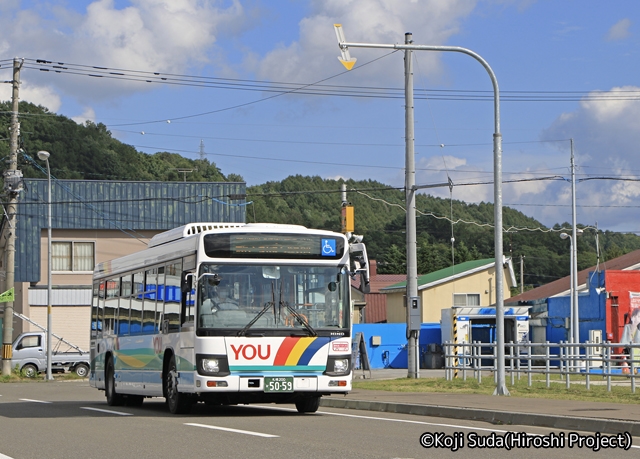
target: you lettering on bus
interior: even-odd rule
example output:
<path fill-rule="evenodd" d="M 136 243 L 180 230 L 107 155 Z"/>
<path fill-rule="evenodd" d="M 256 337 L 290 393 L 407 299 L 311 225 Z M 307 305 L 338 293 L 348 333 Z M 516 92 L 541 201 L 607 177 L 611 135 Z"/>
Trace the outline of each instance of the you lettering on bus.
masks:
<path fill-rule="evenodd" d="M 266 344 L 266 349 L 264 349 L 262 344 L 255 346 L 251 344 L 246 345 L 242 344 L 237 347 L 233 344 L 230 346 L 234 354 L 235 359 L 238 360 L 241 354 L 244 360 L 252 360 L 256 357 L 261 360 L 265 360 L 269 359 L 270 355 L 270 344 Z"/>

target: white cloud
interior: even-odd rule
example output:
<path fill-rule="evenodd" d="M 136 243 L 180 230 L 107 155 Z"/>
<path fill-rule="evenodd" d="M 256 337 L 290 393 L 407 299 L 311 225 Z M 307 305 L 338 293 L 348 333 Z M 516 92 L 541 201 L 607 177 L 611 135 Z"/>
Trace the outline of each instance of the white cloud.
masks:
<path fill-rule="evenodd" d="M 607 41 L 615 41 L 622 40 L 627 38 L 631 35 L 629 31 L 629 27 L 631 26 L 631 21 L 627 18 L 621 20 L 612 26 L 609 30 L 607 36 Z"/>
<path fill-rule="evenodd" d="M 299 40 L 285 45 L 270 52 L 256 63 L 253 58 L 256 73 L 261 77 L 277 81 L 293 81 L 309 83 L 344 70 L 336 58 L 340 53 L 333 28 L 333 23 L 341 23 L 348 42 L 393 44 L 404 42 L 404 32 L 412 32 L 415 43 L 440 45 L 459 30 L 459 24 L 474 8 L 476 0 L 450 0 L 445 2 L 438 0 L 410 1 L 404 0 L 315 0 L 312 5 L 312 13 L 299 22 Z M 429 77 L 437 77 L 442 71 L 438 53 L 424 53 L 420 58 L 420 70 L 426 71 Z M 358 67 L 389 52 L 381 49 L 352 48 L 351 56 L 358 57 Z M 403 74 L 395 66 L 377 65 L 375 78 L 379 81 L 394 75 L 395 79 Z M 366 78 L 360 73 L 359 78 Z M 360 84 L 366 82 L 359 79 Z"/>
<path fill-rule="evenodd" d="M 539 177 L 539 175 L 525 172 L 518 175 L 518 180 L 524 180 L 517 183 L 506 183 L 503 187 L 503 194 L 509 197 L 509 199 L 514 201 L 524 199 L 527 195 L 534 196 L 543 193 L 549 188 L 551 182 L 538 180 L 530 180 Z"/>
<path fill-rule="evenodd" d="M 60 62 L 171 73 L 187 73 L 184 69 L 209 62 L 209 56 L 220 32 L 238 26 L 244 21 L 244 10 L 239 0 L 232 0 L 227 8 L 217 6 L 218 2 L 211 0 L 131 0 L 131 6 L 118 9 L 112 0 L 96 0 L 88 5 L 85 11 L 80 13 L 57 6 L 40 5 L 29 10 L 18 10 L 20 4 L 15 4 L 12 9 L 0 17 L 0 24 L 5 40 L 12 43 L 12 54 L 32 58 L 40 58 Z M 35 85 L 53 81 L 62 92 L 74 96 L 83 103 L 95 98 L 111 98 L 146 89 L 141 83 L 101 79 L 99 84 L 85 76 L 57 78 L 32 72 L 23 79 L 33 79 Z M 5 48 L 2 41 L 0 49 Z"/>
<path fill-rule="evenodd" d="M 485 201 L 493 201 L 493 185 L 486 185 L 461 186 L 462 183 L 477 182 L 483 182 L 487 180 L 468 179 L 470 172 L 475 178 L 484 174 L 482 165 L 470 164 L 467 159 L 449 155 L 435 156 L 421 158 L 416 161 L 416 186 L 425 185 L 446 184 L 450 177 L 454 184 L 453 193 L 453 198 L 471 203 L 477 203 Z M 424 189 L 420 191 L 437 197 L 450 198 L 450 188 L 444 185 L 440 187 Z M 486 171 L 487 175 L 492 175 L 492 171 Z"/>
<path fill-rule="evenodd" d="M 79 116 L 72 117 L 72 120 L 79 124 L 83 124 L 87 121 L 91 121 L 94 122 L 96 121 L 96 117 L 95 112 L 92 107 L 86 107 L 82 114 Z"/>
<path fill-rule="evenodd" d="M 615 87 L 610 90 L 590 93 L 591 100 L 584 100 L 575 112 L 562 114 L 542 135 L 545 140 L 574 138 L 578 182 L 575 187 L 579 209 L 578 222 L 590 223 L 605 221 L 610 229 L 628 222 L 628 208 L 617 206 L 630 205 L 637 205 L 640 189 L 640 182 L 603 179 L 583 181 L 584 176 L 625 178 L 634 180 L 639 178 L 640 164 L 640 128 L 636 122 L 640 117 L 640 108 L 630 92 L 640 93 L 640 86 Z M 545 202 L 555 202 L 555 197 L 552 191 L 557 190 L 557 186 L 551 186 L 542 197 Z M 569 142 L 567 141 L 561 153 L 569 159 Z M 592 100 L 595 95 L 600 100 Z"/>
<path fill-rule="evenodd" d="M 615 122 L 616 124 L 621 122 L 629 124 L 629 128 L 637 123 L 629 117 L 640 115 L 640 109 L 636 100 L 632 100 L 629 96 L 633 92 L 635 96 L 640 91 L 640 87 L 630 86 L 624 86 L 622 87 L 614 87 L 610 91 L 594 92 L 590 93 L 588 97 L 593 100 L 586 100 L 581 102 L 581 107 L 584 112 L 597 119 L 598 123 L 610 123 Z"/>
<path fill-rule="evenodd" d="M 58 110 L 62 104 L 61 98 L 54 88 L 50 86 L 40 86 L 21 79 L 22 83 L 20 86 L 19 96 L 20 100 L 26 101 L 43 106 L 54 112 Z M 8 84 L 0 85 L 0 100 L 7 101 L 12 99 L 12 85 Z"/>

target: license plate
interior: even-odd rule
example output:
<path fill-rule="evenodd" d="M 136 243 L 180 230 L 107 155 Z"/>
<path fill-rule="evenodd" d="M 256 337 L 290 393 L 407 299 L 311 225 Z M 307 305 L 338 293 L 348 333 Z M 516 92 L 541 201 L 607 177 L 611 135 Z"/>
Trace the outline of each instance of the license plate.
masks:
<path fill-rule="evenodd" d="M 264 392 L 271 393 L 276 392 L 293 392 L 293 377 L 264 377 Z"/>

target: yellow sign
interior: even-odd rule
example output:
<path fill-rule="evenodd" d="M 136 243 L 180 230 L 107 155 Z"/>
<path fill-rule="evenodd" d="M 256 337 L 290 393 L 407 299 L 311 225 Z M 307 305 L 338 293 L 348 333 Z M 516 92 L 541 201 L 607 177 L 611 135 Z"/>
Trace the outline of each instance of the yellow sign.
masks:
<path fill-rule="evenodd" d="M 14 293 L 14 288 L 12 287 L 11 289 L 1 294 L 0 295 L 0 303 L 7 302 L 13 302 L 15 298 Z"/>

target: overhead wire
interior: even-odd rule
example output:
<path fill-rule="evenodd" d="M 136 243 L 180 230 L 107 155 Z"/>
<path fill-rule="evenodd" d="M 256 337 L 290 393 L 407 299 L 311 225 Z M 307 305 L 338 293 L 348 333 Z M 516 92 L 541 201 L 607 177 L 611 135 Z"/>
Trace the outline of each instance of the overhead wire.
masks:
<path fill-rule="evenodd" d="M 62 62 L 55 65 L 52 61 L 38 60 L 38 64 L 52 65 L 55 72 L 60 73 L 83 74 L 87 76 L 121 79 L 150 82 L 154 81 L 169 84 L 181 84 L 201 86 L 206 85 L 202 82 L 185 84 L 182 75 L 169 75 L 162 77 L 159 72 L 137 72 L 129 77 L 125 77 L 125 70 L 110 71 L 105 67 L 75 66 L 89 68 L 93 73 L 85 73 L 69 70 L 74 64 L 66 65 Z M 331 80 L 350 71 L 346 70 L 312 83 L 301 84 L 286 83 L 293 87 L 283 86 L 269 87 L 267 82 L 260 82 L 260 85 L 251 88 L 243 87 L 244 91 L 248 89 L 263 92 L 277 92 L 277 94 L 232 106 L 200 113 L 174 117 L 170 120 L 181 120 L 213 114 L 235 109 L 263 102 L 289 94 L 295 93 L 308 95 L 314 93 L 304 90 L 313 87 L 318 87 L 322 82 Z M 133 123 L 114 124 L 110 126 L 129 126 L 167 122 L 167 118 Z M 367 62 L 357 68 L 363 68 L 398 51 L 394 50 Z M 219 87 L 221 81 L 226 79 L 205 78 L 206 81 L 216 80 L 214 87 Z M 49 71 L 49 68 L 36 68 L 42 71 Z M 358 93 L 352 93 L 349 97 L 358 97 Z M 275 83 L 281 85 L 283 83 Z"/>
<path fill-rule="evenodd" d="M 46 72 L 148 83 L 158 83 L 176 85 L 206 87 L 218 89 L 233 89 L 251 91 L 282 92 L 296 92 L 306 89 L 305 95 L 330 95 L 334 96 L 400 98 L 404 97 L 404 88 L 376 86 L 324 85 L 319 84 L 338 75 L 311 83 L 305 84 L 290 82 L 277 82 L 261 80 L 223 78 L 162 72 L 156 72 L 59 62 L 43 59 L 35 59 L 25 58 L 24 68 Z M 501 101 L 545 101 L 620 100 L 640 100 L 640 90 L 623 89 L 625 90 L 605 91 L 596 90 L 588 91 L 543 91 L 501 90 Z M 475 90 L 416 88 L 417 99 L 427 98 L 434 100 L 493 101 L 493 92 L 486 90 Z M 387 56 L 387 54 L 366 63 L 365 65 Z M 394 49 L 389 55 L 399 51 Z"/>

